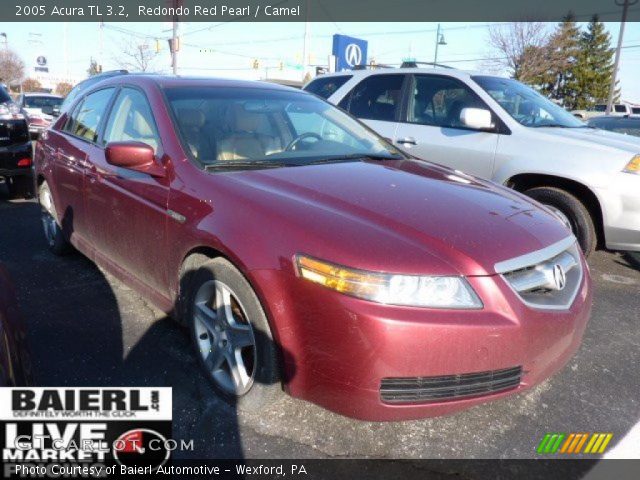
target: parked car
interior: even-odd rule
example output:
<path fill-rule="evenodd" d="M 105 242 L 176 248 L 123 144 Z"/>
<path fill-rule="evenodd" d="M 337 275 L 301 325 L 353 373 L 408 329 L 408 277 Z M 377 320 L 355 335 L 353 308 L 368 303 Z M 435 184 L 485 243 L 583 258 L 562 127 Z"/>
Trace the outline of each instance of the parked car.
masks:
<path fill-rule="evenodd" d="M 585 109 L 577 110 L 573 110 L 571 113 L 578 118 L 585 120 L 598 116 L 605 115 L 607 104 L 596 104 L 592 109 L 584 110 Z M 614 116 L 624 116 L 636 113 L 631 105 L 623 104 L 613 104 L 609 115 Z"/>
<path fill-rule="evenodd" d="M 17 386 L 23 386 L 31 384 L 31 364 L 26 339 L 26 332 L 23 320 L 18 310 L 14 288 L 7 272 L 0 263 L 0 386 L 4 387 Z"/>
<path fill-rule="evenodd" d="M 602 116 L 589 119 L 587 123 L 589 126 L 617 133 L 639 137 L 640 137 L 640 117 L 627 116 L 623 117 L 615 116 Z"/>
<path fill-rule="evenodd" d="M 48 131 L 36 150 L 36 169 L 46 237 L 52 252 L 63 253 L 69 243 L 190 327 L 197 354 L 208 378 L 221 393 L 232 398 L 239 408 L 256 411 L 277 397 L 282 390 L 348 416 L 373 420 L 394 420 L 444 414 L 530 388 L 560 369 L 578 348 L 591 310 L 591 287 L 588 269 L 573 234 L 553 215 L 515 192 L 449 169 L 407 157 L 350 116 L 308 93 L 267 83 L 122 74 L 99 83 L 82 93 Z"/>
<path fill-rule="evenodd" d="M 33 190 L 32 161 L 32 148 L 26 121 L 18 106 L 12 100 L 6 89 L 0 85 L 0 181 L 4 181 L 8 187 L 10 196 L 13 198 L 30 196 Z"/>
<path fill-rule="evenodd" d="M 344 72 L 318 77 L 304 88 L 317 93 L 326 82 L 341 83 L 338 89 L 326 91 L 328 100 L 359 118 L 381 135 L 412 155 L 491 180 L 524 193 L 548 207 L 571 226 L 587 256 L 600 244 L 614 250 L 640 250 L 640 140 L 590 128 L 572 115 L 528 87 L 514 80 L 450 69 L 390 69 Z"/>
<path fill-rule="evenodd" d="M 19 96 L 17 102 L 23 112 L 28 123 L 30 135 L 34 138 L 38 138 L 41 132 L 47 128 L 55 117 L 59 115 L 60 111 L 60 107 L 63 101 L 63 97 L 58 95 L 43 93 L 24 93 Z"/>

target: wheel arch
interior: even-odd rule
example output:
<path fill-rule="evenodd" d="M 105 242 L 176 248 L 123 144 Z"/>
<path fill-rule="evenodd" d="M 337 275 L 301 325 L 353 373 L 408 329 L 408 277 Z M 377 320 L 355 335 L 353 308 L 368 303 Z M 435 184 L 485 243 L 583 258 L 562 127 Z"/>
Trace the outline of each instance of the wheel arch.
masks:
<path fill-rule="evenodd" d="M 504 185 L 517 191 L 522 193 L 532 188 L 543 187 L 554 187 L 564 190 L 573 195 L 586 207 L 590 215 L 593 220 L 596 231 L 598 248 L 604 247 L 606 243 L 604 229 L 604 220 L 602 208 L 599 200 L 595 193 L 588 187 L 582 183 L 578 181 L 564 177 L 554 175 L 535 173 L 521 173 L 512 176 L 505 181 Z"/>

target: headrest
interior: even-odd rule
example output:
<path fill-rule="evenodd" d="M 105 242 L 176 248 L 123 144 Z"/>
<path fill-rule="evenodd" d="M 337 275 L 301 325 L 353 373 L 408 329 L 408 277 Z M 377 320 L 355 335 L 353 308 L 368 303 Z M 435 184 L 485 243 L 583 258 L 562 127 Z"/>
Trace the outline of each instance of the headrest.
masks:
<path fill-rule="evenodd" d="M 201 128 L 204 124 L 206 120 L 204 113 L 200 110 L 191 108 L 179 108 L 177 111 L 178 116 L 178 120 L 181 125 L 186 128 Z"/>
<path fill-rule="evenodd" d="M 233 117 L 233 124 L 237 132 L 255 132 L 260 129 L 262 123 L 266 118 L 264 114 L 260 113 L 246 111 L 242 104 L 234 104 L 232 115 Z"/>

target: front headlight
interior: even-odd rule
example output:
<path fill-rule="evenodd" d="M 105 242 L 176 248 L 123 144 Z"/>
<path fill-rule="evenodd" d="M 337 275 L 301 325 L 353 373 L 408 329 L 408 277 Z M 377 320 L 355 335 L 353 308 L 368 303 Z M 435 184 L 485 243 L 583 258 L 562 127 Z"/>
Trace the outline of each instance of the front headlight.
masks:
<path fill-rule="evenodd" d="M 625 167 L 623 170 L 623 172 L 636 174 L 640 174 L 640 155 L 635 155 L 629 162 Z"/>
<path fill-rule="evenodd" d="M 437 308 L 466 309 L 479 309 L 484 306 L 465 278 L 458 276 L 424 276 L 387 274 L 353 269 L 333 264 L 302 255 L 296 255 L 296 264 L 299 275 L 305 279 L 342 293 L 378 303 L 394 305 Z"/>

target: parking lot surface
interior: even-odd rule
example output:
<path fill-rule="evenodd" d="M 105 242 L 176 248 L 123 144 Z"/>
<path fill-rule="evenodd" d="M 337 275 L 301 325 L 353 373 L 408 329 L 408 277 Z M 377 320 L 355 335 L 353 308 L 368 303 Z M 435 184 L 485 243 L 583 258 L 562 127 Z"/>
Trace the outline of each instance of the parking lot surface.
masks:
<path fill-rule="evenodd" d="M 596 289 L 593 314 L 580 351 L 559 374 L 529 392 L 474 408 L 452 416 L 396 423 L 369 423 L 345 418 L 289 396 L 258 415 L 238 414 L 216 396 L 199 369 L 186 333 L 134 292 L 77 253 L 60 259 L 47 250 L 41 229 L 38 205 L 32 201 L 7 201 L 0 184 L 0 260 L 9 270 L 18 291 L 20 307 L 29 327 L 36 386 L 173 386 L 174 438 L 194 439 L 195 451 L 179 453 L 179 457 L 206 458 L 234 457 L 259 458 L 360 457 L 411 458 L 536 458 L 536 447 L 546 432 L 612 432 L 614 447 L 640 420 L 640 382 L 637 377 L 640 354 L 640 256 L 598 251 L 589 261 Z"/>

